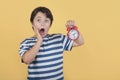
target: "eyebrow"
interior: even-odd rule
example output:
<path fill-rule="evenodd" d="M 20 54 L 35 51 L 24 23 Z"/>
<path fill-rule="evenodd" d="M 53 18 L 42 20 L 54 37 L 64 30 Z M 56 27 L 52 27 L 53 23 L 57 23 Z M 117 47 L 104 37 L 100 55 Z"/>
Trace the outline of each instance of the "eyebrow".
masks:
<path fill-rule="evenodd" d="M 37 17 L 35 18 L 42 18 L 39 16 Z"/>
<path fill-rule="evenodd" d="M 43 18 L 41 16 L 37 16 L 36 19 Z M 49 19 L 50 21 L 50 18 L 46 17 L 47 21 Z"/>

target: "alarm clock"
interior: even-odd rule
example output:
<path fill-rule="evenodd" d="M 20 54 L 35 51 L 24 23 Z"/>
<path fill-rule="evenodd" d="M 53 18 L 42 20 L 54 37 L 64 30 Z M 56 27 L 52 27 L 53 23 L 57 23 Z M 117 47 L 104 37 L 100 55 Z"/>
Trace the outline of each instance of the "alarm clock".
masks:
<path fill-rule="evenodd" d="M 76 26 L 72 27 L 73 28 L 68 27 L 67 30 L 68 31 L 67 34 L 68 38 L 72 40 L 74 40 L 78 39 L 80 34 Z"/>

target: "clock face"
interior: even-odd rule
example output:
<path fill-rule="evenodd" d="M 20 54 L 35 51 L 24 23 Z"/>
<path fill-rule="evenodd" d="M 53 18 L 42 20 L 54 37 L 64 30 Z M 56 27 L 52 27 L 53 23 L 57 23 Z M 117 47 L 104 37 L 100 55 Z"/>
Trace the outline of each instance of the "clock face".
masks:
<path fill-rule="evenodd" d="M 73 29 L 74 30 L 70 30 L 68 34 L 69 38 L 73 40 L 77 39 L 79 35 L 79 32 L 78 31 Z"/>

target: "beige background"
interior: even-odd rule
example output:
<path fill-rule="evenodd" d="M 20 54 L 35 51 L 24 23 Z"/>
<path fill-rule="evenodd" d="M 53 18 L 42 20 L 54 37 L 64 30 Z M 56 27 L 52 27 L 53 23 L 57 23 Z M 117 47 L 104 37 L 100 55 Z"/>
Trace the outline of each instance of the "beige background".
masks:
<path fill-rule="evenodd" d="M 50 31 L 50 33 L 61 33 L 66 34 L 66 30 L 65 25 L 66 21 L 69 19 L 75 20 L 77 25 L 78 25 L 80 31 L 83 35 L 85 40 L 85 44 L 83 46 L 75 48 L 70 52 L 65 52 L 64 57 L 64 70 L 65 80 L 120 80 L 120 0 L 1 0 L 0 3 L 0 80 L 26 80 L 27 74 L 27 67 L 26 65 L 21 63 L 19 53 L 18 55 L 19 45 L 20 43 L 24 38 L 29 37 L 33 35 L 33 32 L 29 20 L 31 12 L 35 7 L 40 6 L 45 6 L 49 8 L 52 12 L 54 16 L 54 21 Z"/>

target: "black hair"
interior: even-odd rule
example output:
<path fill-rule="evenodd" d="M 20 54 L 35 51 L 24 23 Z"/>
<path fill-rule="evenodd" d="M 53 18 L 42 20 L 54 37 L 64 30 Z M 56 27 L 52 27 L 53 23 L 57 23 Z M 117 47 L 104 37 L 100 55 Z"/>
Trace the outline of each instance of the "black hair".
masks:
<path fill-rule="evenodd" d="M 33 22 L 33 21 L 37 13 L 40 12 L 44 13 L 48 19 L 49 18 L 51 21 L 51 25 L 53 21 L 53 16 L 51 12 L 48 8 L 44 7 L 38 7 L 34 9 L 31 14 L 30 21 L 32 24 Z"/>

